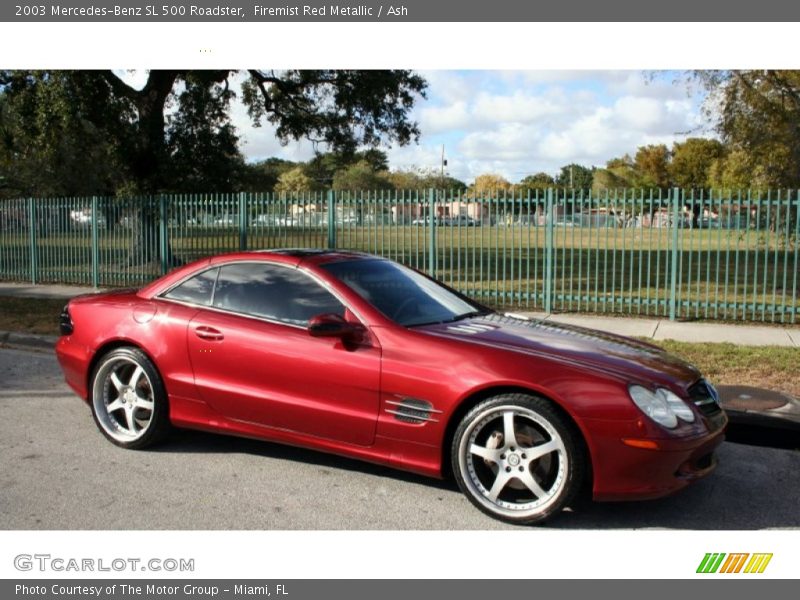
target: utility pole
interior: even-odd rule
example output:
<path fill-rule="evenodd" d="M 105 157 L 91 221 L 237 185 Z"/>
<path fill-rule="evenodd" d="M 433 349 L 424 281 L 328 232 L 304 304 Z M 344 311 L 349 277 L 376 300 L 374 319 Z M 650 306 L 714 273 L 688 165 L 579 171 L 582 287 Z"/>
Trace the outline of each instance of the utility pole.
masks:
<path fill-rule="evenodd" d="M 444 170 L 447 163 L 445 156 L 445 147 L 442 143 L 441 165 L 440 182 L 440 189 L 442 194 L 446 196 L 444 192 L 445 183 L 444 174 Z M 449 214 L 449 209 L 445 209 L 445 214 Z"/>
<path fill-rule="evenodd" d="M 444 170 L 447 165 L 447 161 L 445 159 L 445 147 L 443 143 L 442 147 L 441 162 L 441 168 L 440 187 L 444 189 Z"/>

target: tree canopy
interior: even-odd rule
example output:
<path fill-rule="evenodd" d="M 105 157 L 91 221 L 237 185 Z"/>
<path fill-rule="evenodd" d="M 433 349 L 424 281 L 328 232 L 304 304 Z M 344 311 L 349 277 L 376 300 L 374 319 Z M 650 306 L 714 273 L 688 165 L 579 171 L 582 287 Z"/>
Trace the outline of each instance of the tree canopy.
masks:
<path fill-rule="evenodd" d="M 738 174 L 729 178 L 733 181 L 749 180 L 754 187 L 800 187 L 800 70 L 729 70 L 725 71 L 697 71 L 692 75 L 701 81 L 709 93 L 707 116 L 716 122 L 716 128 L 727 151 L 726 160 L 736 161 L 731 165 L 721 165 L 716 169 L 720 173 Z"/>
<path fill-rule="evenodd" d="M 343 191 L 374 191 L 391 189 L 392 185 L 386 176 L 386 171 L 378 171 L 366 160 L 362 160 L 350 166 L 340 170 L 335 173 L 332 186 L 334 190 Z"/>
<path fill-rule="evenodd" d="M 255 126 L 270 122 L 282 143 L 306 138 L 346 158 L 362 147 L 373 147 L 385 143 L 407 144 L 418 139 L 420 130 L 409 114 L 417 99 L 425 97 L 427 82 L 420 76 L 408 70 L 210 71 L 151 70 L 142 87 L 135 87 L 115 71 L 0 71 L 0 167 L 6 188 L 24 195 L 54 194 L 111 193 L 120 189 L 144 193 L 167 191 L 228 191 L 242 171 L 243 161 L 230 117 L 233 77 L 243 77 L 241 97 Z"/>
<path fill-rule="evenodd" d="M 724 156 L 724 145 L 717 140 L 702 138 L 689 138 L 683 142 L 677 142 L 673 145 L 672 156 L 668 169 L 672 185 L 684 188 L 697 189 L 709 187 L 713 185 L 711 178 L 711 170 Z"/>
<path fill-rule="evenodd" d="M 470 187 L 471 191 L 477 194 L 491 194 L 511 190 L 511 183 L 500 175 L 492 173 L 488 173 L 477 176 L 472 186 Z"/>
<path fill-rule="evenodd" d="M 639 147 L 634 158 L 633 166 L 638 176 L 636 183 L 638 187 L 653 188 L 666 188 L 670 185 L 669 169 L 670 153 L 666 145 L 662 144 Z"/>
<path fill-rule="evenodd" d="M 592 187 L 593 173 L 592 169 L 578 164 L 572 163 L 562 167 L 560 172 L 556 178 L 556 185 L 563 187 L 569 187 L 579 189 L 588 189 Z"/>

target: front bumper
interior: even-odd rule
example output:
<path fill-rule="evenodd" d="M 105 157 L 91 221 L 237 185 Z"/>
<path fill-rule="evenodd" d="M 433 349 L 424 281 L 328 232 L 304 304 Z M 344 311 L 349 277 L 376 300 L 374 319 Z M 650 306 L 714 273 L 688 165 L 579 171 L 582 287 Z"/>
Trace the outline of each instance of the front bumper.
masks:
<path fill-rule="evenodd" d="M 594 423 L 589 425 L 595 433 L 592 437 L 593 499 L 600 501 L 623 500 L 641 500 L 658 498 L 677 492 L 693 482 L 709 474 L 715 469 L 717 462 L 714 452 L 725 439 L 724 432 L 728 420 L 723 417 L 715 420 L 713 431 L 702 435 L 688 438 L 674 437 L 651 438 L 657 445 L 656 449 L 633 447 L 625 444 L 626 431 L 610 422 Z"/>

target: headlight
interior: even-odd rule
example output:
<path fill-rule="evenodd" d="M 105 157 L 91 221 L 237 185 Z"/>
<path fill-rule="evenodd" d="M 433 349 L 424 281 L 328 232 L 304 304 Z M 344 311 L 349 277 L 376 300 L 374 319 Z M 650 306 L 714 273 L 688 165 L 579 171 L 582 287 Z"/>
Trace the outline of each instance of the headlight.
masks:
<path fill-rule="evenodd" d="M 654 392 L 641 386 L 632 385 L 629 389 L 630 396 L 634 402 L 649 418 L 666 428 L 671 429 L 676 427 L 678 422 L 677 417 L 671 408 L 663 394 Z"/>
<path fill-rule="evenodd" d="M 691 424 L 695 419 L 694 413 L 691 409 L 681 398 L 669 390 L 664 388 L 657 388 L 656 393 L 663 397 L 671 411 L 680 419 Z"/>
<path fill-rule="evenodd" d="M 666 428 L 671 429 L 676 427 L 679 419 L 688 423 L 695 422 L 695 415 L 691 408 L 678 396 L 666 388 L 658 388 L 654 391 L 638 385 L 630 385 L 629 390 L 630 396 L 636 405 L 652 420 Z"/>

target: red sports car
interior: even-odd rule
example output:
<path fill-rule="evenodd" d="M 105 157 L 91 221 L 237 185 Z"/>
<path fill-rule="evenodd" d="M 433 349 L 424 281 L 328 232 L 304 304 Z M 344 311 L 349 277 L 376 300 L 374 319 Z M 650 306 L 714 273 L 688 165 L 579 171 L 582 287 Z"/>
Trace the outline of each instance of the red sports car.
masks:
<path fill-rule="evenodd" d="M 715 465 L 714 450 L 722 441 L 727 420 L 713 388 L 694 367 L 649 344 L 608 333 L 496 313 L 416 271 L 389 260 L 354 252 L 305 250 L 230 253 L 189 264 L 137 291 L 123 290 L 75 298 L 63 310 L 57 354 L 68 384 L 90 405 L 100 432 L 119 446 L 138 450 L 161 440 L 173 425 L 293 444 L 367 460 L 436 477 L 452 474 L 469 500 L 490 516 L 516 523 L 538 523 L 563 509 L 585 488 L 598 500 L 640 499 L 664 496 L 711 472 Z"/>

